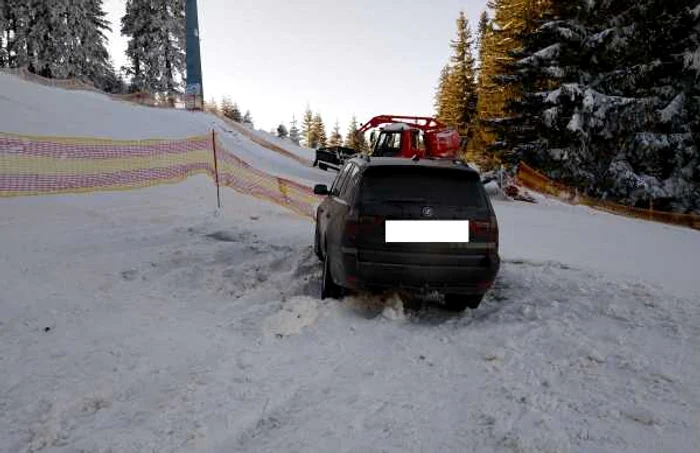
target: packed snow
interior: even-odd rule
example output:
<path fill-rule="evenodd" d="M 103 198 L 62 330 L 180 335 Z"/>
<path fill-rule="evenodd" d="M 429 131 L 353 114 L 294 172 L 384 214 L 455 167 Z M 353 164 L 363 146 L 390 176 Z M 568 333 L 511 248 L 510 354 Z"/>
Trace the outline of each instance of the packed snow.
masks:
<path fill-rule="evenodd" d="M 200 175 L 182 183 L 129 192 L 0 199 L 0 423 L 0 452 L 281 452 L 396 452 L 415 451 L 571 453 L 695 451 L 700 443 L 700 282 L 700 232 L 620 217 L 539 197 L 539 205 L 494 200 L 500 226 L 503 267 L 495 286 L 479 309 L 456 315 L 443 311 L 437 303 L 390 294 L 380 297 L 361 294 L 338 301 L 318 299 L 321 269 L 312 251 L 313 224 L 277 206 L 225 190 L 223 210 L 215 211 L 212 182 Z M 0 92 L 0 114 L 5 132 L 40 133 L 42 117 L 54 134 L 118 137 L 179 136 L 201 133 L 211 119 L 205 115 L 123 106 L 95 95 L 70 93 L 53 117 L 41 113 L 40 98 L 59 91 L 20 84 L 26 97 Z M 271 155 L 256 162 L 263 170 L 323 182 L 329 175 Z M 266 153 L 261 148 L 232 133 L 233 152 Z M 112 126 L 89 118 L 113 114 Z M 19 103 L 16 115 L 8 107 Z"/>

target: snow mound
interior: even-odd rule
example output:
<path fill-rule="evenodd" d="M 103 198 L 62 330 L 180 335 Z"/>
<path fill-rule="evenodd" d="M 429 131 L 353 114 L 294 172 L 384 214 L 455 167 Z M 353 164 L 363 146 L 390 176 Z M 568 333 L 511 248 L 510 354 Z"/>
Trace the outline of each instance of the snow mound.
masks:
<path fill-rule="evenodd" d="M 343 310 L 348 310 L 367 319 L 383 319 L 391 321 L 402 321 L 408 319 L 404 309 L 404 302 L 398 293 L 392 292 L 379 295 L 363 292 L 359 292 L 346 297 L 342 301 Z"/>
<path fill-rule="evenodd" d="M 382 315 L 385 319 L 392 321 L 396 321 L 405 320 L 406 318 L 404 311 L 403 302 L 400 297 L 396 294 L 392 294 L 387 301 L 383 310 Z"/>
<path fill-rule="evenodd" d="M 484 189 L 489 197 L 494 200 L 507 201 L 512 201 L 501 189 L 496 181 L 491 181 L 484 185 Z"/>

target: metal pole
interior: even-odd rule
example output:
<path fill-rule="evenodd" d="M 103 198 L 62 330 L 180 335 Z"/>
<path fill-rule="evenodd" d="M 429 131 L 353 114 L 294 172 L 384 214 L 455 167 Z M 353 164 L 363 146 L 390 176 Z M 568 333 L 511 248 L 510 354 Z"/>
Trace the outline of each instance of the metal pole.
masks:
<path fill-rule="evenodd" d="M 186 77 L 186 97 L 192 96 L 194 101 L 192 107 L 194 109 L 203 109 L 203 102 L 204 96 L 202 79 L 199 32 L 198 19 L 197 0 L 186 0 L 186 68 L 187 72 Z"/>
<path fill-rule="evenodd" d="M 221 209 L 220 186 L 219 182 L 218 163 L 216 148 L 216 143 L 215 130 L 212 130 L 212 144 L 213 148 L 214 166 L 215 180 L 217 192 L 217 205 L 218 209 Z"/>

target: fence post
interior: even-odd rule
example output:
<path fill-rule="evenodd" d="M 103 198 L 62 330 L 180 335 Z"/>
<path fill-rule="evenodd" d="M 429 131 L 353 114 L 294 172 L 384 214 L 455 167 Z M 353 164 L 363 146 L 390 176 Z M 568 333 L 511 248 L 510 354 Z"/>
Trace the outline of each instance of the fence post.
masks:
<path fill-rule="evenodd" d="M 282 195 L 285 205 L 289 205 L 290 201 L 288 195 L 287 188 L 282 179 L 278 177 L 277 180 L 279 193 Z"/>
<path fill-rule="evenodd" d="M 212 145 L 213 151 L 215 180 L 217 195 L 217 205 L 218 209 L 221 209 L 220 188 L 219 179 L 218 166 L 218 162 L 216 148 L 216 140 L 215 131 L 216 130 L 212 129 Z"/>

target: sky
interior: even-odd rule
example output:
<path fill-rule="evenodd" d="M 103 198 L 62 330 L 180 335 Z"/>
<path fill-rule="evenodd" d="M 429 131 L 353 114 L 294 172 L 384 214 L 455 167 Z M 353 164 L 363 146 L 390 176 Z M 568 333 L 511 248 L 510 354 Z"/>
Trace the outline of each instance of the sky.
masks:
<path fill-rule="evenodd" d="M 457 34 L 455 21 L 460 10 L 465 11 L 474 28 L 487 0 L 443 0 L 416 2 L 402 2 L 379 0 L 357 0 L 337 3 L 325 0 L 198 0 L 204 94 L 207 100 L 214 98 L 218 101 L 226 94 L 244 110 L 250 109 L 256 128 L 269 130 L 283 122 L 288 127 L 293 115 L 300 120 L 307 105 L 321 114 L 329 134 L 337 119 L 344 136 L 351 117 L 356 114 L 358 122 L 365 122 L 375 115 L 388 114 L 427 116 L 434 114 L 433 97 L 440 71 L 450 57 L 450 41 Z M 124 12 L 125 0 L 104 0 L 104 6 L 112 25 L 109 47 L 116 68 L 126 65 L 126 39 L 120 35 L 120 20 Z"/>

